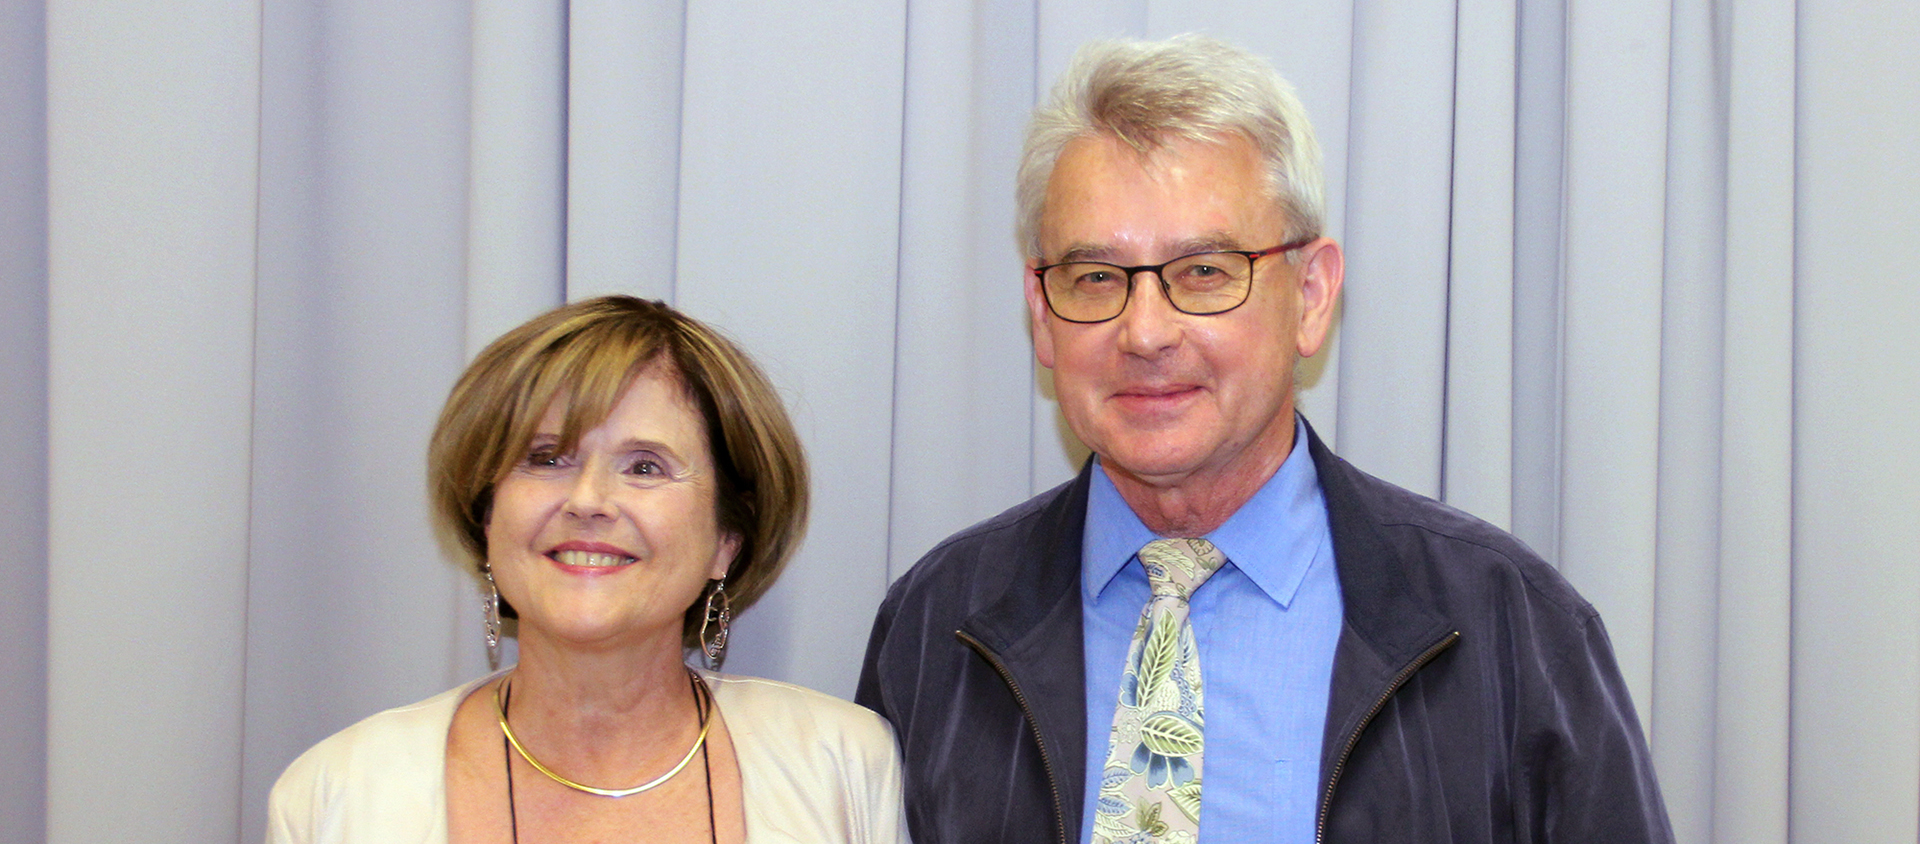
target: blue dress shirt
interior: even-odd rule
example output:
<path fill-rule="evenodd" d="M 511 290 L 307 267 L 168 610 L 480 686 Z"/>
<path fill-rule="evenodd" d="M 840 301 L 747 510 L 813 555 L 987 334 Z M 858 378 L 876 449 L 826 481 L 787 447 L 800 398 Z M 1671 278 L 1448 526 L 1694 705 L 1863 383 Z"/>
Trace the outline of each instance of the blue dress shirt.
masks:
<path fill-rule="evenodd" d="M 1304 424 L 1296 420 L 1295 447 L 1279 470 L 1225 524 L 1206 536 L 1229 560 L 1193 594 L 1190 611 L 1203 673 L 1205 738 L 1201 841 L 1312 842 L 1317 811 L 1320 758 L 1335 647 L 1342 623 L 1342 608 L 1324 498 L 1305 441 Z M 1096 465 L 1089 496 L 1082 559 L 1082 590 L 1087 688 L 1087 750 L 1082 842 L 1090 841 L 1096 800 L 1130 639 L 1151 593 L 1136 552 L 1156 537 L 1129 508 L 1102 468 Z"/>

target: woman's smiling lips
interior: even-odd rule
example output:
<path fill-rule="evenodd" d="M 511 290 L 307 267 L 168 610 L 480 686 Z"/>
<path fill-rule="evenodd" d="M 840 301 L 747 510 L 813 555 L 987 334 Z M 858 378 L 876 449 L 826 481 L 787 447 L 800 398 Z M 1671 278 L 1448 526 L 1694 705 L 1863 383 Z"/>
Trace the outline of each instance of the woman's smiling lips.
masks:
<path fill-rule="evenodd" d="M 603 543 L 580 541 L 569 541 L 556 546 L 547 553 L 546 557 L 562 569 L 571 573 L 582 574 L 605 574 L 615 572 L 636 561 L 636 557 L 619 547 Z"/>

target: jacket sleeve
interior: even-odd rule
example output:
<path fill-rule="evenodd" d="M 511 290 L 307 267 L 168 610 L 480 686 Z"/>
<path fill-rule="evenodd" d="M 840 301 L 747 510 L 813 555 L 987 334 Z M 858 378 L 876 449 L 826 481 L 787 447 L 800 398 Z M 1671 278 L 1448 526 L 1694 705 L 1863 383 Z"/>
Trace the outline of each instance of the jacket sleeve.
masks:
<path fill-rule="evenodd" d="M 1534 698 L 1520 710 L 1528 714 L 1516 737 L 1515 812 L 1514 826 L 1523 841 L 1555 844 L 1581 842 L 1672 842 L 1672 833 L 1655 777 L 1649 750 L 1600 617 L 1590 612 L 1559 644 L 1558 653 L 1543 654 L 1536 683 L 1521 692 Z"/>
<path fill-rule="evenodd" d="M 891 723 L 897 715 L 889 709 L 882 691 L 880 664 L 883 649 L 889 633 L 894 609 L 894 598 L 890 594 L 878 611 L 872 628 L 855 694 L 855 702 L 880 714 Z"/>

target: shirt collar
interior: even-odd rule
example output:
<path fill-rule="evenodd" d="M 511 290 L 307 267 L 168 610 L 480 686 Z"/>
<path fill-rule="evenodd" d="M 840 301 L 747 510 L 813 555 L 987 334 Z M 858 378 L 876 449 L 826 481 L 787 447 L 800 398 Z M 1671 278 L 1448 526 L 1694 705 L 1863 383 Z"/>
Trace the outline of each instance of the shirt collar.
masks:
<path fill-rule="evenodd" d="M 1297 417 L 1293 450 L 1272 477 L 1222 525 L 1205 537 L 1223 552 L 1231 564 L 1283 608 L 1289 606 L 1313 560 L 1325 552 L 1329 542 L 1327 515 L 1316 469 L 1309 453 L 1304 423 Z M 1146 543 L 1158 537 L 1131 511 L 1097 459 L 1089 490 L 1082 556 L 1082 593 L 1097 597 Z"/>

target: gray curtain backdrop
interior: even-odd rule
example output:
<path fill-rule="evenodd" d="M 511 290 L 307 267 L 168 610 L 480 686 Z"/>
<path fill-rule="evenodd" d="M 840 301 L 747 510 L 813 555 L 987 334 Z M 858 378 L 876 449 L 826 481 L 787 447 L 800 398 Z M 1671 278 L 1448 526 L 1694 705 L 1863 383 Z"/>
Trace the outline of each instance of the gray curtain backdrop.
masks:
<path fill-rule="evenodd" d="M 729 667 L 850 695 L 871 615 L 887 584 L 941 537 L 1067 478 L 1085 454 L 1060 423 L 1026 337 L 1012 230 L 1012 173 L 1026 111 L 1086 37 L 1210 31 L 1267 55 L 1299 88 L 1327 151 L 1332 227 L 1350 255 L 1346 299 L 1333 350 L 1308 366 L 1302 409 L 1346 457 L 1375 473 L 1509 527 L 1562 569 L 1603 613 L 1650 740 L 1681 842 L 1912 842 L 1920 837 L 1920 364 L 1919 6 L 1909 0 L 1464 0 L 1394 4 L 1037 0 L 674 3 L 318 0 L 223 4 L 33 0 L 0 6 L 0 429 L 12 458 L 0 482 L 0 842 L 241 842 L 261 837 L 266 789 L 293 755 L 369 712 L 425 697 L 482 671 L 477 589 L 436 551 L 425 521 L 424 442 L 443 395 L 470 354 L 507 327 L 561 301 L 615 290 L 665 299 L 722 327 L 760 358 L 789 401 L 814 461 L 817 505 L 808 541 L 781 584 L 741 622 Z"/>

